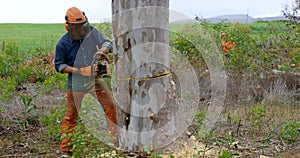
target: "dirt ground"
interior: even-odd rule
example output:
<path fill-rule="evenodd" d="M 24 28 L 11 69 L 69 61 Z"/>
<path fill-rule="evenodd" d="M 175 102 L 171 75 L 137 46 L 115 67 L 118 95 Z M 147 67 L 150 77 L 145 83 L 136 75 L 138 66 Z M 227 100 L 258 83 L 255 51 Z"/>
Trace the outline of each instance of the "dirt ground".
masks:
<path fill-rule="evenodd" d="M 46 136 L 47 129 L 40 124 L 35 124 L 31 125 L 25 129 L 19 124 L 6 124 L 2 122 L 0 125 L 0 158 L 17 157 L 30 157 L 53 158 L 58 157 L 60 153 L 59 148 L 61 142 L 56 139 L 52 139 Z M 241 136 L 231 145 L 232 153 L 234 153 L 234 157 L 257 157 L 264 158 L 268 157 L 289 158 L 295 158 L 300 157 L 300 137 L 298 142 L 291 145 L 283 143 L 278 140 L 274 140 L 267 144 L 253 141 L 242 135 L 247 133 L 246 129 L 241 128 L 240 130 Z M 162 157 L 166 158 L 172 155 L 179 158 L 184 157 L 197 157 L 203 155 L 208 158 L 214 158 L 221 154 L 222 151 L 226 150 L 223 145 L 216 142 L 211 145 L 212 148 L 205 153 L 199 151 L 205 150 L 205 142 L 200 142 L 196 137 L 192 127 L 185 133 L 183 133 L 181 137 L 162 152 Z M 57 90 L 51 92 L 53 93 L 40 95 L 35 100 L 35 104 L 39 105 L 43 105 L 38 108 L 40 113 L 45 114 L 49 113 L 52 106 L 62 107 L 61 103 L 64 98 L 64 92 Z M 0 118 L 15 118 L 12 116 L 18 116 L 18 111 L 20 111 L 20 101 L 16 96 L 16 100 L 9 104 L 7 103 L 1 103 L 1 106 L 7 107 L 7 111 L 1 113 Z M 27 93 L 34 94 L 39 90 L 38 87 L 33 84 L 27 84 L 26 89 Z M 222 131 L 219 131 L 218 137 L 222 138 L 222 132 L 224 133 L 235 130 L 237 129 L 233 127 L 225 126 Z M 111 152 L 119 153 L 123 157 L 140 157 L 140 155 L 131 153 L 123 153 L 117 150 Z M 58 133 L 56 137 L 60 137 Z M 14 107 L 15 108 L 8 108 L 8 107 Z M 269 146 L 266 148 L 263 146 Z"/>

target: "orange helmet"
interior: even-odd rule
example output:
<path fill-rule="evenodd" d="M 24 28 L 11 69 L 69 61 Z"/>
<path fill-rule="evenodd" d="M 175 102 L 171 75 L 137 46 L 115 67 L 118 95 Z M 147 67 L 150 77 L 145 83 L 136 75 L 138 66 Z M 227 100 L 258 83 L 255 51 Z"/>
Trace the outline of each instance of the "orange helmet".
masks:
<path fill-rule="evenodd" d="M 77 8 L 76 7 L 72 7 L 68 9 L 65 16 L 65 19 L 67 23 L 83 23 L 87 21 L 87 19 L 84 12 L 83 12 Z"/>
<path fill-rule="evenodd" d="M 73 40 L 79 40 L 83 39 L 88 35 L 90 31 L 90 26 L 87 17 L 86 17 L 84 12 L 75 7 L 72 7 L 67 10 L 65 17 L 66 22 L 65 25 L 66 30 L 68 31 L 70 35 Z"/>

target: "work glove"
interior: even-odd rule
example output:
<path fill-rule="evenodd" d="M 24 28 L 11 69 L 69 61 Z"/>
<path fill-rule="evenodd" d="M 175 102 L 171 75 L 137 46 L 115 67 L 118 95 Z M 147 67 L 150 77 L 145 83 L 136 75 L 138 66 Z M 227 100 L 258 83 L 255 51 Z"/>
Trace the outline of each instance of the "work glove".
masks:
<path fill-rule="evenodd" d="M 92 76 L 92 68 L 91 66 L 87 66 L 87 67 L 80 68 L 79 71 L 80 69 L 79 73 L 83 76 L 87 76 L 88 77 Z M 94 67 L 94 74 L 93 75 L 96 76 L 97 76 L 98 67 L 96 67 L 98 66 Z"/>

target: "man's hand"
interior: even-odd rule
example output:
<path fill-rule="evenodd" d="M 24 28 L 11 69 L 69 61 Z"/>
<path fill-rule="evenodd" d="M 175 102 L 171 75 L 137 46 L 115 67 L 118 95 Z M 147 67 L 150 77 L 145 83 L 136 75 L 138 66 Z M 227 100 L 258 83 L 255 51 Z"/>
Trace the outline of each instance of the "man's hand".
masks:
<path fill-rule="evenodd" d="M 92 68 L 91 66 L 87 66 L 87 67 L 80 68 L 79 71 L 80 69 L 79 73 L 83 76 L 87 76 L 88 77 L 92 76 Z M 96 76 L 97 76 L 97 67 L 95 67 L 94 70 L 94 74 L 93 75 Z"/>

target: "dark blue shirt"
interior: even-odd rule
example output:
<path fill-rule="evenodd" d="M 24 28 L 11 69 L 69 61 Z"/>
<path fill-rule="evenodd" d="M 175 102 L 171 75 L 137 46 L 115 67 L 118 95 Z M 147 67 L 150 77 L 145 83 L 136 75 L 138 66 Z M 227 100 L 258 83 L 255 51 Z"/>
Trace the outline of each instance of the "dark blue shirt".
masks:
<path fill-rule="evenodd" d="M 64 69 L 68 66 L 79 68 L 85 67 L 91 65 L 94 55 L 97 51 L 97 46 L 100 48 L 106 45 L 112 51 L 112 46 L 110 42 L 102 36 L 102 34 L 95 28 L 91 26 L 91 30 L 89 35 L 83 40 L 73 40 L 68 32 L 60 39 L 56 46 L 55 54 L 55 58 L 54 62 L 56 71 L 62 73 Z M 89 90 L 93 86 L 94 81 L 93 77 L 87 77 L 76 75 L 68 74 L 68 90 L 73 91 L 82 91 Z M 88 83 L 92 81 L 93 83 Z"/>

